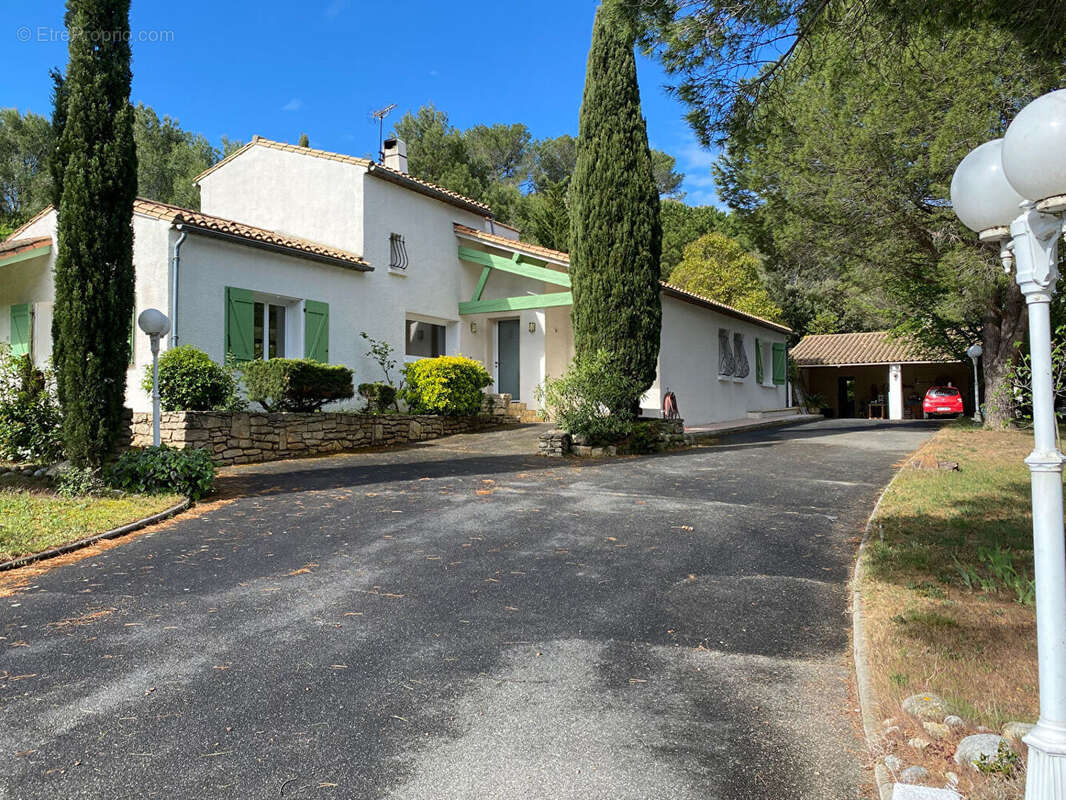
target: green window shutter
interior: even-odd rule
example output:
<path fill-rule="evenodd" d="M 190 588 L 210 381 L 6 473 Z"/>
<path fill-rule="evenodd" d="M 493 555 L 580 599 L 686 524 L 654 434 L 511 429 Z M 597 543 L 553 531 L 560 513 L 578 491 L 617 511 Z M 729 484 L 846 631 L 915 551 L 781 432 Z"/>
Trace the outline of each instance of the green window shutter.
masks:
<path fill-rule="evenodd" d="M 225 346 L 226 354 L 239 361 L 251 361 L 254 356 L 254 304 L 253 293 L 249 290 L 226 287 Z"/>
<path fill-rule="evenodd" d="M 11 305 L 10 312 L 10 342 L 12 355 L 19 356 L 31 354 L 31 308 L 29 304 Z"/>
<path fill-rule="evenodd" d="M 304 330 L 305 358 L 325 363 L 329 363 L 329 307 L 327 303 L 306 299 L 304 311 Z"/>
<path fill-rule="evenodd" d="M 784 343 L 773 343 L 773 383 L 776 385 L 784 385 L 786 382 L 787 369 L 786 362 L 786 348 Z"/>
<path fill-rule="evenodd" d="M 757 338 L 755 338 L 755 362 L 756 382 L 760 384 L 764 383 L 764 369 L 762 347 L 762 342 Z"/>

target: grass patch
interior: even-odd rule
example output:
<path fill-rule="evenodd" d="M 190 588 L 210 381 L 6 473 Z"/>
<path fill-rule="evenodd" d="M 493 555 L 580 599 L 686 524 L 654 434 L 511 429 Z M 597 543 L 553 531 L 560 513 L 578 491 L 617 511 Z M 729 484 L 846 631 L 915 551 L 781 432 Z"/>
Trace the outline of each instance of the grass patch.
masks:
<path fill-rule="evenodd" d="M 62 498 L 50 492 L 22 490 L 0 490 L 0 561 L 46 550 L 97 533 L 103 532 L 157 513 L 173 505 L 183 499 L 178 495 L 149 496 Z"/>
<path fill-rule="evenodd" d="M 988 431 L 962 423 L 943 428 L 917 453 L 928 461 L 956 461 L 961 471 L 903 469 L 884 496 L 866 549 L 861 589 L 874 680 L 883 718 L 896 718 L 903 728 L 894 746 L 905 749 L 906 738 L 924 734 L 919 724 L 902 713 L 901 700 L 916 692 L 940 694 L 971 727 L 966 734 L 983 725 L 997 732 L 1010 720 L 1036 721 L 1038 714 L 1036 632 L 1032 595 L 1033 564 L 1029 474 L 1023 460 L 1033 446 L 1030 432 Z M 925 762 L 912 753 L 905 758 L 942 773 L 953 768 L 934 746 Z"/>

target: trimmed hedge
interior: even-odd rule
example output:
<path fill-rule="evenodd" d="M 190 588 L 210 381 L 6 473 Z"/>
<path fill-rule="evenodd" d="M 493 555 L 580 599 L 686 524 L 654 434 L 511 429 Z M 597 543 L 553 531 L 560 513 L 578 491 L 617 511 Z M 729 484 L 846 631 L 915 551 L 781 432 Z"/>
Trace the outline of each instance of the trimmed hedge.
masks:
<path fill-rule="evenodd" d="M 207 353 L 191 345 L 183 345 L 164 351 L 159 358 L 160 403 L 162 411 L 205 411 L 225 409 L 229 410 L 240 404 L 236 394 L 236 383 L 230 371 L 213 361 Z M 142 387 L 150 395 L 153 387 L 153 376 L 152 365 L 147 365 Z"/>
<path fill-rule="evenodd" d="M 482 389 L 492 383 L 492 378 L 480 362 L 460 356 L 444 356 L 435 358 L 426 358 L 407 364 L 404 369 L 405 382 L 402 396 L 413 414 L 472 415 L 481 412 L 483 399 Z"/>
<path fill-rule="evenodd" d="M 331 365 L 307 359 L 279 359 L 248 361 L 243 367 L 243 378 L 249 400 L 258 403 L 267 411 L 311 412 L 319 410 L 328 403 L 353 398 L 354 392 L 352 369 L 339 365 Z"/>

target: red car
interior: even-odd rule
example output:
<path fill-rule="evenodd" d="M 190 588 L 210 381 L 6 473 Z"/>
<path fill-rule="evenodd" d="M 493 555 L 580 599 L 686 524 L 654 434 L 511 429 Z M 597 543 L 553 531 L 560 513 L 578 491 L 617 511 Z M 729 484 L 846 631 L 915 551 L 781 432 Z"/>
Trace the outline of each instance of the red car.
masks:
<path fill-rule="evenodd" d="M 942 415 L 950 415 L 961 416 L 964 412 L 963 401 L 959 388 L 948 386 L 933 386 L 925 394 L 923 404 L 923 412 L 926 417 L 934 417 Z"/>

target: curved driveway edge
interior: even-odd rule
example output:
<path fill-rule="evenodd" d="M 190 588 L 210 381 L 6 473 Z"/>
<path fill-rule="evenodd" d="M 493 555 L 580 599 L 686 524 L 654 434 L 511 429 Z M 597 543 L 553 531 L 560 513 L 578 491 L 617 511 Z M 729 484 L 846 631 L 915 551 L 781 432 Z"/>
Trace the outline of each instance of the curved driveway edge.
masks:
<path fill-rule="evenodd" d="M 83 538 L 60 546 L 0 563 L 0 572 L 16 569 L 40 561 L 56 557 L 91 545 L 99 541 L 116 538 L 134 532 L 143 528 L 163 521 L 189 508 L 192 503 L 191 498 L 186 498 L 178 503 L 162 511 L 150 516 L 102 533 Z"/>

